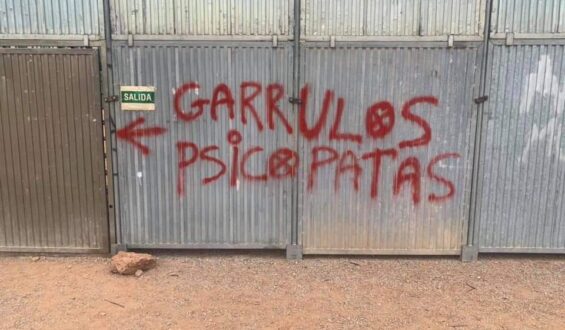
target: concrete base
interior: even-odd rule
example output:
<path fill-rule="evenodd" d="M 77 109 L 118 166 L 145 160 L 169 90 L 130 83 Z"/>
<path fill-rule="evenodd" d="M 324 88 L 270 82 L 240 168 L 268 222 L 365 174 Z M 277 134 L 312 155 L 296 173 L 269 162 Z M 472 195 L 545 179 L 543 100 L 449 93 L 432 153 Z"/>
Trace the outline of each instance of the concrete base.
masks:
<path fill-rule="evenodd" d="M 461 261 L 464 262 L 474 262 L 478 260 L 478 247 L 474 246 L 468 246 L 464 245 L 466 246 L 462 246 L 461 257 Z"/>
<path fill-rule="evenodd" d="M 286 256 L 288 260 L 301 260 L 303 257 L 303 253 L 302 246 L 300 245 L 292 245 L 290 244 L 286 246 Z"/>
<path fill-rule="evenodd" d="M 122 244 L 112 244 L 111 247 L 111 255 L 116 255 L 118 252 L 123 251 L 127 251 L 127 249 L 126 245 Z"/>

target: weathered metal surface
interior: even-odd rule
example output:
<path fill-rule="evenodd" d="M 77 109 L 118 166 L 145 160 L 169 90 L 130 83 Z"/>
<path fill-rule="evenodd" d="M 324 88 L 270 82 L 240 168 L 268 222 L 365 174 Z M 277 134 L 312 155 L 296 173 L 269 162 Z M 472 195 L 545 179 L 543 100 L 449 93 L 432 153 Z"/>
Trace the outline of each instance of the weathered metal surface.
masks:
<path fill-rule="evenodd" d="M 251 36 L 292 35 L 291 23 L 293 10 L 293 0 L 222 0 L 218 1 L 202 0 L 178 0 L 170 1 L 148 0 L 111 0 L 113 34 L 118 35 L 125 35 L 129 34 L 140 35 L 233 36 Z"/>
<path fill-rule="evenodd" d="M 482 170 L 480 174 L 480 197 L 477 214 L 480 218 L 480 251 L 521 252 L 532 252 L 565 251 L 565 151 L 564 117 L 565 103 L 565 45 L 533 45 L 529 46 L 490 46 L 487 90 L 490 100 L 486 103 L 483 133 Z"/>
<path fill-rule="evenodd" d="M 521 0 L 494 0 L 492 14 L 491 31 L 498 33 L 514 32 L 515 33 L 526 33 L 530 34 L 534 33 L 538 34 L 543 33 L 565 33 L 565 1 L 561 0 L 545 0 L 541 1 Z"/>
<path fill-rule="evenodd" d="M 100 37 L 104 35 L 103 8 L 103 0 L 33 0 L 29 1 L 17 0 L 0 0 L 0 38 L 13 37 L 24 37 L 46 35 L 54 36 L 85 35 L 97 36 Z"/>
<path fill-rule="evenodd" d="M 0 49 L 0 251 L 103 252 L 108 251 L 108 231 L 102 139 L 101 109 L 99 95 L 98 54 L 93 50 L 56 50 L 34 49 L 28 50 Z"/>
<path fill-rule="evenodd" d="M 292 78 L 292 57 L 290 44 L 282 44 L 273 49 L 270 43 L 202 44 L 191 43 L 184 46 L 163 46 L 154 43 L 144 46 L 129 47 L 116 44 L 113 50 L 114 76 L 114 92 L 118 93 L 120 85 L 144 85 L 156 87 L 156 112 L 115 111 L 116 126 L 121 129 L 140 117 L 147 119 L 143 127 L 161 127 L 167 130 L 163 135 L 140 138 L 140 142 L 148 146 L 151 152 L 145 156 L 139 149 L 123 140 L 118 140 L 118 183 L 120 200 L 121 242 L 131 247 L 165 247 L 188 248 L 194 247 L 231 248 L 283 248 L 289 241 L 293 213 L 292 194 L 293 180 L 246 180 L 241 173 L 241 168 L 253 175 L 262 175 L 267 169 L 267 158 L 275 149 L 283 147 L 295 149 L 296 140 L 281 127 L 279 120 L 275 117 L 276 129 L 270 129 L 265 112 L 267 85 L 278 82 L 285 90 L 285 96 L 278 103 L 282 112 L 294 123 L 294 115 L 287 100 Z M 201 87 L 197 90 L 191 90 L 181 97 L 179 103 L 181 111 L 191 114 L 197 110 L 189 106 L 198 98 L 212 99 L 214 88 L 223 83 L 229 87 L 236 101 L 234 118 L 230 120 L 226 106 L 220 106 L 217 121 L 211 118 L 210 104 L 205 105 L 202 115 L 193 121 L 186 122 L 175 111 L 174 95 L 187 82 L 197 82 Z M 217 146 L 218 150 L 208 151 L 208 156 L 216 158 L 226 166 L 224 174 L 206 185 L 201 181 L 221 172 L 221 164 L 203 158 L 201 152 L 196 162 L 184 168 L 184 178 L 180 177 L 179 163 L 182 159 L 176 144 L 183 141 L 194 143 L 201 151 L 208 146 Z M 246 111 L 247 125 L 242 124 L 240 86 L 245 80 L 259 83 L 261 91 L 253 103 L 264 128 L 261 132 L 251 112 Z M 230 130 L 236 130 L 243 136 L 237 150 L 226 141 Z M 245 163 L 241 160 L 233 161 L 235 153 L 240 159 L 253 147 L 260 147 L 265 150 L 253 154 Z M 192 149 L 186 150 L 186 159 L 192 158 Z M 179 193 L 179 182 L 184 190 Z M 235 172 L 238 178 L 231 181 Z"/>
<path fill-rule="evenodd" d="M 484 23 L 484 0 L 367 0 L 303 0 L 302 5 L 302 34 L 307 37 L 313 36 L 440 36 L 452 34 L 469 36 L 482 35 Z"/>
<path fill-rule="evenodd" d="M 328 90 L 335 93 L 324 128 L 312 139 L 300 138 L 301 159 L 307 164 L 301 167 L 299 185 L 299 216 L 302 221 L 303 244 L 305 253 L 400 254 L 459 254 L 465 241 L 472 160 L 474 119 L 475 113 L 473 99 L 478 91 L 479 55 L 478 48 L 391 47 L 375 48 L 355 46 L 332 49 L 307 45 L 302 51 L 303 81 L 311 86 L 311 96 L 306 105 L 306 122 L 311 129 L 322 112 L 323 101 Z M 382 157 L 380 170 L 375 171 L 375 158 L 369 155 L 378 148 L 395 154 Z M 388 113 L 382 103 L 377 114 L 368 110 L 374 103 L 390 102 Z M 313 165 L 317 147 L 330 147 L 317 155 L 318 160 L 329 160 L 317 166 Z M 338 97 L 343 98 L 343 114 L 340 122 L 337 115 Z M 415 162 L 399 172 L 401 163 Z M 429 125 L 430 141 L 426 137 L 425 125 Z M 412 183 L 402 178 L 412 173 Z M 419 117 L 411 117 L 409 112 Z"/>

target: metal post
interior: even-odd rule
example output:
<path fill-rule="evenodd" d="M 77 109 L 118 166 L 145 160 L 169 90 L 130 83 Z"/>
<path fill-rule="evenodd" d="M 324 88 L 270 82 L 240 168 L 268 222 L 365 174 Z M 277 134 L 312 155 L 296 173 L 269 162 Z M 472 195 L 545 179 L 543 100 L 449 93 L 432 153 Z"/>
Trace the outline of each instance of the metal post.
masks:
<path fill-rule="evenodd" d="M 292 190 L 292 201 L 293 213 L 291 227 L 291 244 L 286 246 L 286 254 L 288 259 L 302 259 L 302 247 L 299 243 L 299 209 L 298 205 L 299 197 L 299 175 L 297 175 Z M 293 52 L 293 82 L 292 88 L 293 98 L 297 100 L 300 87 L 300 41 L 301 32 L 300 28 L 301 0 L 294 0 L 294 29 Z M 297 151 L 300 151 L 300 139 L 298 136 L 296 142 Z M 296 114 L 298 112 L 299 106 L 298 104 L 292 104 Z"/>
<path fill-rule="evenodd" d="M 114 182 L 117 177 L 117 153 L 115 137 L 114 131 L 115 131 L 113 116 L 114 105 L 104 101 L 113 94 L 112 52 L 112 38 L 111 17 L 110 0 L 103 0 L 105 45 L 101 53 L 102 61 L 102 75 L 105 79 L 102 83 L 103 88 L 104 114 L 104 122 L 106 142 L 107 168 L 108 191 L 107 192 L 107 202 L 109 222 L 110 244 L 110 251 L 113 255 L 124 248 L 121 244 L 121 234 L 119 216 L 119 196 L 117 186 Z"/>
<path fill-rule="evenodd" d="M 479 208 L 478 203 L 480 196 L 479 194 L 481 190 L 480 183 L 481 165 L 482 137 L 483 114 L 485 107 L 485 102 L 481 102 L 477 104 L 477 111 L 473 157 L 473 161 L 472 180 L 470 198 L 469 217 L 467 239 L 467 244 L 462 247 L 461 261 L 476 261 L 478 257 L 479 243 L 480 219 L 477 218 L 477 212 Z M 482 53 L 479 95 L 479 99 L 486 100 L 486 80 L 488 69 L 488 59 L 490 35 L 490 31 L 492 8 L 492 0 L 488 0 L 486 4 L 484 35 Z"/>

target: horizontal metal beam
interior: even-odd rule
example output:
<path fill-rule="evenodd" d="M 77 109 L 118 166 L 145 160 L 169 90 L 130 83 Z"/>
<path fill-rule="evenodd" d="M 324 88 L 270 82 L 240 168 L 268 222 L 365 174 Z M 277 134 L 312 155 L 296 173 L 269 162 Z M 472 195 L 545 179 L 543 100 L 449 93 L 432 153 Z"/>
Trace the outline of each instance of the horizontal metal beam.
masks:
<path fill-rule="evenodd" d="M 82 55 L 92 55 L 96 53 L 96 51 L 92 49 L 70 49 L 64 48 L 66 49 L 56 48 L 0 48 L 0 54 L 59 54 Z"/>
<path fill-rule="evenodd" d="M 102 40 L 105 38 L 100 35 L 66 35 L 44 34 L 0 34 L 0 39 L 12 40 L 15 39 L 25 39 L 48 40 L 67 40 L 82 41 L 86 38 L 91 41 Z"/>
<path fill-rule="evenodd" d="M 223 36 L 207 35 L 144 35 L 132 34 L 130 35 L 113 35 L 111 39 L 118 41 L 125 41 L 133 39 L 133 42 L 140 41 L 197 41 L 212 42 L 216 41 L 221 42 L 244 41 L 267 41 L 272 42 L 273 38 L 273 35 L 257 36 L 250 36 L 228 35 Z M 289 41 L 293 40 L 291 36 L 283 36 L 277 35 L 277 41 L 280 42 Z"/>
<path fill-rule="evenodd" d="M 281 249 L 281 250 L 286 248 L 286 243 L 282 245 L 272 244 L 244 244 L 246 243 L 239 244 L 217 243 L 197 243 L 193 244 L 125 244 L 127 250 L 134 249 L 257 249 Z"/>
<path fill-rule="evenodd" d="M 98 40 L 90 41 L 86 46 L 83 40 L 66 40 L 44 39 L 0 39 L 0 46 L 7 47 L 68 47 L 103 47 L 105 43 L 105 40 Z"/>
<path fill-rule="evenodd" d="M 280 48 L 291 47 L 292 43 L 288 41 L 283 42 L 277 41 L 277 47 L 273 47 L 272 40 L 266 41 L 229 41 L 217 42 L 198 40 L 200 41 L 194 41 L 180 40 L 176 41 L 170 40 L 151 40 L 135 41 L 132 46 L 128 41 L 122 40 L 117 41 L 112 41 L 112 46 L 128 46 L 132 47 L 139 46 L 184 46 L 188 47 L 195 46 L 207 47 L 210 46 L 233 47 L 267 47 L 275 49 Z"/>
<path fill-rule="evenodd" d="M 526 253 L 531 254 L 529 253 L 542 254 L 565 254 L 565 248 L 494 248 L 491 247 L 487 248 L 479 248 L 479 253 Z"/>
<path fill-rule="evenodd" d="M 565 45 L 565 39 L 516 39 L 515 36 L 512 41 L 511 45 L 508 45 L 507 39 L 490 39 L 490 43 L 493 45 L 504 45 L 508 46 L 531 45 Z"/>
<path fill-rule="evenodd" d="M 480 42 L 484 39 L 480 36 L 443 35 L 441 36 L 302 36 L 300 40 L 303 42 L 329 42 L 333 40 L 336 42 L 443 42 L 447 43 L 451 39 L 455 42 Z M 228 35 L 223 36 L 207 35 L 150 35 L 132 34 L 130 35 L 113 35 L 112 39 L 116 41 L 173 41 L 190 41 L 213 42 L 248 41 L 273 41 L 273 35 L 257 36 L 250 36 Z M 281 42 L 290 41 L 294 41 L 293 36 L 286 36 L 276 35 L 277 41 Z"/>
<path fill-rule="evenodd" d="M 108 253 L 108 249 L 106 248 L 92 249 L 94 248 L 77 248 L 55 247 L 0 247 L 0 253 L 6 252 L 7 253 L 70 253 L 87 254 L 93 253 L 100 254 L 104 254 Z"/>
<path fill-rule="evenodd" d="M 334 249 L 312 248 L 308 248 L 304 247 L 303 252 L 304 254 L 323 255 L 460 255 L 462 249 L 446 250 L 416 249 L 408 249 L 404 250 L 400 249 L 396 250 L 390 249 Z"/>
<path fill-rule="evenodd" d="M 448 44 L 451 39 L 455 45 L 465 43 L 477 43 L 482 41 L 481 36 L 468 36 L 445 35 L 441 36 L 324 36 L 320 37 L 314 36 L 303 36 L 300 42 L 311 43 L 327 42 L 328 44 L 333 40 L 336 44 L 343 43 L 381 43 L 385 44 L 418 43 L 427 42 Z M 104 41 L 103 36 L 89 35 L 0 35 L 0 45 L 16 45 L 83 46 L 98 45 Z M 113 35 L 112 40 L 116 41 L 143 42 L 148 41 L 179 42 L 268 42 L 273 43 L 273 36 L 201 36 L 163 35 Z M 280 36 L 276 36 L 277 43 L 292 42 L 294 37 L 290 36 Z"/>
<path fill-rule="evenodd" d="M 332 47 L 329 42 L 309 42 L 301 44 L 303 49 L 325 47 L 329 49 L 333 49 L 357 47 L 395 48 L 404 47 L 419 47 L 442 48 L 476 48 L 480 46 L 482 42 L 477 41 L 467 42 L 469 41 L 463 42 L 462 41 L 456 42 L 455 41 L 451 47 L 447 42 L 429 41 L 414 41 L 410 42 L 394 41 L 370 41 L 358 42 L 360 41 L 347 42 L 341 41 L 343 42 L 338 42 Z"/>
<path fill-rule="evenodd" d="M 527 39 L 548 40 L 565 39 L 565 33 L 513 33 L 514 40 Z M 492 39 L 505 40 L 507 37 L 507 33 L 491 33 L 490 38 Z"/>
<path fill-rule="evenodd" d="M 336 43 L 339 42 L 443 42 L 448 43 L 450 36 L 452 37 L 454 42 L 479 42 L 483 41 L 483 37 L 476 35 L 476 36 L 447 35 L 443 35 L 439 36 L 302 36 L 300 41 L 311 42 L 329 42 L 333 39 Z"/>

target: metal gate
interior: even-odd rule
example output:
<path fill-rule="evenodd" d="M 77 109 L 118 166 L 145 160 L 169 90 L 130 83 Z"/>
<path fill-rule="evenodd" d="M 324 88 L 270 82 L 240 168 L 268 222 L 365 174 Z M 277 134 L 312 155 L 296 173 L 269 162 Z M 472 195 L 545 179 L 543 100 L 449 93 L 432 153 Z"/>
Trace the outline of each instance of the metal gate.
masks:
<path fill-rule="evenodd" d="M 302 222 L 302 242 L 305 254 L 459 254 L 466 239 L 476 106 L 473 101 L 478 95 L 481 44 L 484 19 L 484 1 L 323 1 L 305 0 L 303 6 L 301 77 L 304 84 L 310 84 L 310 97 L 302 110 L 309 131 L 327 115 L 327 122 L 322 129 L 302 138 L 300 145 L 301 156 L 309 165 L 301 171 L 299 192 L 300 218 Z M 447 25 L 444 17 L 453 17 Z"/>
<path fill-rule="evenodd" d="M 2 141 L 0 194 L 3 250 L 103 250 L 108 239 L 127 248 L 285 248 L 292 253 L 396 254 L 461 254 L 468 260 L 480 252 L 565 252 L 564 176 L 562 154 L 565 94 L 565 4 L 563 0 L 523 1 L 499 0 L 176 0 L 87 0 L 27 1 L 0 0 L 0 45 L 10 47 L 55 47 L 59 50 L 4 50 L 1 57 L 4 72 L 2 107 Z M 102 158 L 102 138 L 92 128 L 103 123 L 93 107 L 106 107 L 105 136 L 111 136 L 112 162 L 107 164 L 108 221 L 101 207 Z M 98 122 L 40 120 L 39 103 L 52 113 L 70 116 L 79 109 Z M 97 103 L 98 74 L 94 64 L 99 62 L 106 105 Z M 76 93 L 94 101 L 87 104 L 64 98 Z M 99 142 L 86 152 L 78 145 Z"/>
<path fill-rule="evenodd" d="M 484 2 L 386 1 L 302 1 L 299 9 L 293 1 L 255 1 L 244 3 L 227 1 L 183 1 L 161 5 L 154 1 L 135 3 L 111 1 L 114 94 L 119 95 L 121 86 L 145 86 L 156 90 L 156 111 L 130 112 L 113 105 L 119 140 L 117 150 L 119 243 L 132 248 L 283 248 L 288 244 L 303 245 L 306 253 L 393 253 L 458 254 L 465 243 L 475 114 L 473 100 L 478 94 L 479 50 L 484 22 Z M 445 22 L 442 17 L 457 13 L 455 21 Z"/>
<path fill-rule="evenodd" d="M 292 62 L 292 1 L 211 2 L 202 0 L 170 2 L 149 1 L 136 3 L 121 1 L 112 1 L 113 37 L 112 57 L 115 95 L 119 95 L 121 85 L 148 86 L 156 90 L 155 111 L 123 111 L 117 103 L 114 110 L 119 139 L 115 156 L 117 160 L 120 228 L 118 234 L 121 244 L 131 248 L 284 248 L 290 240 L 291 222 L 294 215 L 292 175 L 276 172 L 270 166 L 296 149 L 295 115 L 287 101 L 292 92 L 293 67 Z M 138 142 L 146 145 L 147 150 L 123 138 L 127 126 L 140 131 L 148 128 L 160 131 L 158 136 L 138 136 Z"/>
<path fill-rule="evenodd" d="M 483 108 L 481 159 L 479 168 L 476 210 L 479 252 L 565 253 L 565 136 L 564 132 L 565 118 L 565 2 L 557 0 L 529 1 L 498 0 L 493 2 L 491 32 L 489 44 L 486 90 L 489 100 Z"/>
<path fill-rule="evenodd" d="M 100 94 L 99 59 L 96 50 L 44 49 L 0 49 L 0 251 L 37 252 L 107 252 L 109 246 L 105 175 Z"/>

